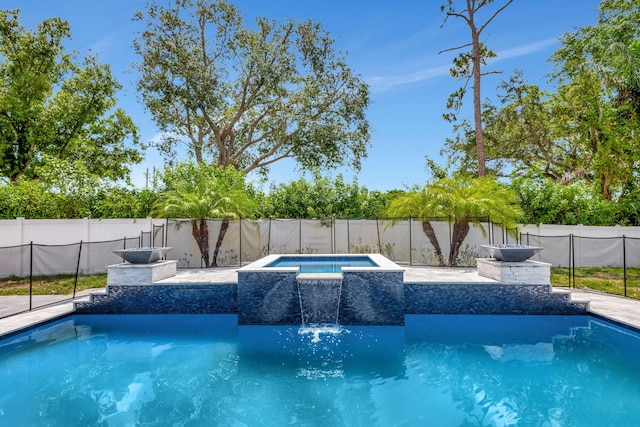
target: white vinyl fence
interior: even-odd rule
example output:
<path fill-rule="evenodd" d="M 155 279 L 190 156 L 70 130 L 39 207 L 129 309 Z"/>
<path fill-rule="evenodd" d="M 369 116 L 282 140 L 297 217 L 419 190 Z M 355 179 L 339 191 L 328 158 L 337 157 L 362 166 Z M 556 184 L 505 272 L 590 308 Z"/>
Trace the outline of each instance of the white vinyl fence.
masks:
<path fill-rule="evenodd" d="M 111 253 L 115 249 L 142 246 L 172 246 L 166 258 L 177 260 L 179 268 L 200 268 L 202 264 L 189 220 L 143 219 L 19 220 L 0 220 L 0 277 L 52 274 L 89 274 L 105 272 L 108 265 L 120 262 L 120 258 Z M 231 220 L 218 257 L 218 266 L 239 266 L 273 253 L 365 253 L 378 252 L 401 264 L 420 265 L 437 265 L 435 249 L 423 231 L 421 221 L 413 219 L 392 220 L 378 219 L 335 219 L 319 220 L 297 219 L 269 219 L 265 220 Z M 559 266 L 589 267 L 593 266 L 640 267 L 640 227 L 520 226 L 515 234 L 509 235 L 498 225 L 482 222 L 472 226 L 459 254 L 459 265 L 473 265 L 475 258 L 486 256 L 480 245 L 491 243 L 520 243 L 541 246 L 545 249 L 533 259 Z M 447 221 L 431 221 L 444 257 L 448 259 L 450 246 L 451 224 Z M 209 220 L 210 252 L 212 256 L 221 224 L 221 220 Z"/>

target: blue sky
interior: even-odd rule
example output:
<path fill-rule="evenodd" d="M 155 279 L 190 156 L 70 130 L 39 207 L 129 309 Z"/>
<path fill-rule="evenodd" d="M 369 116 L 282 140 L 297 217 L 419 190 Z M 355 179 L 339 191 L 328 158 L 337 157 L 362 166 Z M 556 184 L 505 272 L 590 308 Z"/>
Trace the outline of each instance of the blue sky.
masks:
<path fill-rule="evenodd" d="M 461 85 L 449 76 L 448 69 L 456 52 L 438 54 L 443 50 L 469 42 L 469 30 L 461 20 L 449 20 L 442 29 L 443 16 L 438 7 L 445 0 L 234 0 L 242 12 L 247 25 L 253 24 L 255 17 L 310 19 L 321 23 L 335 41 L 337 50 L 345 52 L 349 66 L 371 85 L 372 103 L 367 115 L 372 128 L 371 148 L 359 174 L 347 169 L 332 172 L 343 174 L 349 182 L 356 175 L 358 182 L 371 190 L 383 191 L 426 182 L 425 155 L 441 161 L 439 154 L 446 138 L 452 136 L 452 125 L 442 119 L 448 95 Z M 20 8 L 23 26 L 31 29 L 43 19 L 55 16 L 67 20 L 71 26 L 72 38 L 65 46 L 84 55 L 90 52 L 97 55 L 100 61 L 111 65 L 114 75 L 124 87 L 119 96 L 119 106 L 132 116 L 139 128 L 142 142 L 158 138 L 158 130 L 136 94 L 136 76 L 131 65 L 138 59 L 133 51 L 132 41 L 144 25 L 131 19 L 136 10 L 144 8 L 146 0 L 2 0 L 3 9 Z M 529 83 L 545 86 L 553 65 L 546 61 L 559 46 L 558 39 L 562 34 L 596 22 L 599 0 L 516 0 L 485 29 L 486 44 L 499 55 L 486 70 L 502 71 L 502 75 L 486 77 L 483 81 L 483 97 L 494 97 L 499 79 L 507 79 L 515 68 L 522 69 Z M 134 167 L 132 178 L 136 185 L 145 186 L 145 170 L 163 166 L 163 158 L 153 149 L 148 149 L 143 164 Z M 295 162 L 275 163 L 270 174 L 270 182 L 287 182 L 300 177 Z M 470 118 L 472 101 L 469 96 L 459 117 Z M 504 0 L 495 0 L 495 5 L 502 5 Z"/>

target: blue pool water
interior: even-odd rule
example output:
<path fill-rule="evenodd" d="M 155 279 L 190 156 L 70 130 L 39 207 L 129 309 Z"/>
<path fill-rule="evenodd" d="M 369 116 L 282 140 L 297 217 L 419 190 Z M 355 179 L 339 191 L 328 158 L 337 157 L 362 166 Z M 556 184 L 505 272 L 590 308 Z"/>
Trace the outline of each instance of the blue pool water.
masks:
<path fill-rule="evenodd" d="M 342 267 L 377 267 L 377 264 L 367 256 L 348 257 L 334 256 L 329 257 L 317 256 L 305 257 L 287 256 L 282 256 L 265 267 L 299 267 L 299 273 L 334 273 L 341 272 Z"/>
<path fill-rule="evenodd" d="M 590 317 L 407 315 L 405 327 L 387 326 L 310 328 L 259 326 L 237 326 L 236 315 L 94 315 L 69 317 L 0 342 L 0 426 L 193 426 L 551 426 L 637 426 L 640 415 L 640 335 Z"/>

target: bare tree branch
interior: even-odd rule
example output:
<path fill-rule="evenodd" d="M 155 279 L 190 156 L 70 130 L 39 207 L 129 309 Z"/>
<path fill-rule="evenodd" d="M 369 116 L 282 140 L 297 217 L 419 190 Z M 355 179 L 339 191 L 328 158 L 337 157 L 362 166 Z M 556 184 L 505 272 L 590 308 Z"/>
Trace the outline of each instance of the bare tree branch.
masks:
<path fill-rule="evenodd" d="M 493 19 L 508 6 L 513 2 L 513 0 L 509 0 L 501 7 L 483 24 L 478 31 L 478 34 L 481 34 L 482 32 Z M 484 6 L 485 3 L 482 3 L 479 7 Z"/>
<path fill-rule="evenodd" d="M 472 42 L 467 44 L 451 48 L 446 49 L 438 52 L 438 54 L 439 54 L 451 51 L 462 49 L 466 47 L 472 46 Z"/>

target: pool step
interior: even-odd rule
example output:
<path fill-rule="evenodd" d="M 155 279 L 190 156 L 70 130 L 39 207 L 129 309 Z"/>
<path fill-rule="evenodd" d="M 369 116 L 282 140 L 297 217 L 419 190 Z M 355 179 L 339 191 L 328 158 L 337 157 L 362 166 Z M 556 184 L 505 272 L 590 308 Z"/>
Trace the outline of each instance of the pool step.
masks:
<path fill-rule="evenodd" d="M 86 305 L 91 305 L 97 297 L 98 300 L 102 297 L 105 297 L 109 295 L 108 287 L 101 290 L 92 291 L 90 294 L 75 298 L 73 301 L 74 311 L 79 310 L 77 309 Z"/>
<path fill-rule="evenodd" d="M 568 291 L 562 290 L 558 290 L 554 289 L 551 291 L 551 295 L 555 296 L 565 301 L 568 305 L 576 308 L 582 311 L 588 311 L 590 302 L 589 301 L 575 300 L 572 299 L 572 293 Z"/>

